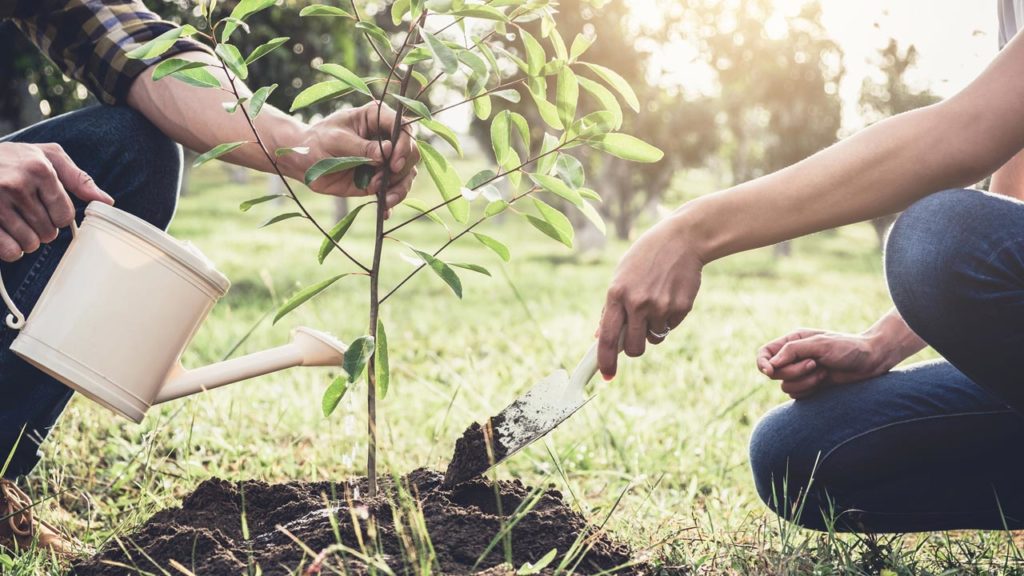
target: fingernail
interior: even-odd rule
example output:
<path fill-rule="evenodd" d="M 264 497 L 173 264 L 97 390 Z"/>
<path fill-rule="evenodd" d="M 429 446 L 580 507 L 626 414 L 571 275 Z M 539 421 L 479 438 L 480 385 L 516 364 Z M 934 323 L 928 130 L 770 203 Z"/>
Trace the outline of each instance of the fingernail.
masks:
<path fill-rule="evenodd" d="M 607 382 L 609 382 L 613 380 L 615 376 L 614 374 L 610 374 L 612 375 L 602 373 L 602 378 Z"/>
<path fill-rule="evenodd" d="M 404 168 L 406 164 L 406 158 L 403 156 L 398 158 L 397 162 L 395 164 L 395 168 L 394 168 L 396 172 L 401 172 Z"/>
<path fill-rule="evenodd" d="M 114 204 L 115 200 L 111 195 L 102 190 L 100 190 L 104 197 L 108 200 L 110 204 Z"/>

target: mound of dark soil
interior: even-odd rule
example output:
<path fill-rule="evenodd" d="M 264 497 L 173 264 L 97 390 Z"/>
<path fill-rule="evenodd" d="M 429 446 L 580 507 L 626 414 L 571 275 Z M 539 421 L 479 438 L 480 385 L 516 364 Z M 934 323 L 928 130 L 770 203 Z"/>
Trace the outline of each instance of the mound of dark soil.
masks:
<path fill-rule="evenodd" d="M 257 481 L 234 483 L 219 479 L 205 481 L 178 507 L 157 512 L 136 532 L 106 546 L 99 554 L 74 566 L 71 573 L 80 576 L 123 575 L 129 566 L 146 573 L 183 573 L 174 563 L 198 575 L 235 575 L 255 572 L 257 564 L 264 574 L 312 574 L 341 572 L 341 563 L 348 574 L 366 574 L 369 568 L 358 558 L 360 554 L 376 555 L 397 574 L 423 572 L 416 565 L 432 564 L 432 573 L 469 574 L 490 569 L 487 574 L 507 574 L 504 540 L 510 543 L 514 566 L 539 560 L 555 548 L 560 558 L 574 550 L 578 551 L 571 564 L 577 574 L 594 574 L 606 571 L 635 574 L 643 570 L 632 562 L 631 549 L 590 525 L 564 502 L 558 490 L 532 491 L 518 481 L 493 483 L 480 478 L 449 488 L 442 487 L 443 474 L 422 468 L 401 479 L 401 491 L 391 482 L 383 483 L 379 497 L 368 499 L 365 477 L 344 483 L 294 483 L 271 485 Z M 510 538 L 499 538 L 489 553 L 483 556 L 505 527 Z M 519 508 L 518 521 L 507 531 Z M 422 537 L 424 524 L 430 544 Z M 431 546 L 435 560 L 429 560 Z"/>

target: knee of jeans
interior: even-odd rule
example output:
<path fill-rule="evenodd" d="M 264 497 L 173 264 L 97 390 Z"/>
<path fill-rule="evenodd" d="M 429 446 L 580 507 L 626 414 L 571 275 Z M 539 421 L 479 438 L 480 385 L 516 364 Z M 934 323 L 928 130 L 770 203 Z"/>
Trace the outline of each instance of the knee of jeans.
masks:
<path fill-rule="evenodd" d="M 181 180 L 183 161 L 182 148 L 162 132 L 141 113 L 126 107 L 110 107 L 108 115 L 112 129 L 129 143 L 129 152 L 124 155 L 126 173 L 133 176 L 132 204 L 136 205 L 131 211 L 161 229 L 166 229 L 172 219 L 176 206 Z"/>
<path fill-rule="evenodd" d="M 965 234 L 961 231 L 993 200 L 977 190 L 953 189 L 933 194 L 913 204 L 898 218 L 890 233 L 885 250 L 885 274 L 893 301 L 905 320 L 916 330 L 935 316 L 935 310 L 949 309 L 970 296 L 968 276 L 985 259 L 990 257 L 987 241 L 976 234 Z"/>
<path fill-rule="evenodd" d="M 813 471 L 813 462 L 808 465 L 793 433 L 800 429 L 793 427 L 801 425 L 794 421 L 793 404 L 791 403 L 776 408 L 767 413 L 756 425 L 751 437 L 749 449 L 750 462 L 758 495 L 767 506 L 779 515 L 788 515 L 790 502 L 804 492 Z"/>

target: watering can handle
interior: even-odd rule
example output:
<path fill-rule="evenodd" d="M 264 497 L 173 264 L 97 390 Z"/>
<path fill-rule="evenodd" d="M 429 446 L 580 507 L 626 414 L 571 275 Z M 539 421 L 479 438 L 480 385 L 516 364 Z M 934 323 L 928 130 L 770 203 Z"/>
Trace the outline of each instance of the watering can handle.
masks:
<path fill-rule="evenodd" d="M 7 326 L 16 330 L 21 329 L 24 325 L 26 320 L 24 315 L 18 308 L 11 298 L 1 277 L 0 278 L 0 296 L 7 307 L 9 311 L 5 321 Z M 73 220 L 70 226 L 72 233 L 72 238 L 77 237 L 78 227 Z"/>

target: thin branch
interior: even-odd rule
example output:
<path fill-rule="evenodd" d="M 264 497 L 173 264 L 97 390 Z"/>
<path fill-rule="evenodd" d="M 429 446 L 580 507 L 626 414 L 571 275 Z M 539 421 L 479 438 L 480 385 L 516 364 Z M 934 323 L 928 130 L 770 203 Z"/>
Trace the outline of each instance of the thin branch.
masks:
<path fill-rule="evenodd" d="M 367 32 L 364 31 L 363 34 L 365 38 L 384 65 L 387 65 L 387 60 L 373 41 Z M 354 16 L 357 22 L 362 22 L 355 0 L 351 0 L 351 4 Z"/>
<path fill-rule="evenodd" d="M 483 216 L 447 241 L 432 254 L 435 258 L 444 250 L 456 241 L 474 229 L 480 224 L 494 216 Z M 379 301 L 382 305 L 386 300 L 426 266 L 425 262 L 418 266 L 394 287 Z M 511 199 L 508 203 L 510 205 L 540 189 L 540 188 L 535 186 L 525 192 Z"/>
<path fill-rule="evenodd" d="M 363 264 L 343 248 L 316 220 L 299 199 L 287 179 L 283 174 L 274 156 L 270 153 L 244 104 L 240 104 L 239 106 L 255 138 L 257 143 L 275 172 L 282 182 L 291 198 L 303 214 L 317 229 L 338 250 L 363 271 L 369 273 L 370 269 Z M 222 59 L 218 56 L 221 67 L 227 77 L 232 92 L 237 100 L 242 99 L 235 84 L 234 77 L 230 72 Z"/>
<path fill-rule="evenodd" d="M 443 107 L 431 112 L 432 116 L 471 102 L 482 97 L 487 96 L 493 93 L 507 88 L 514 85 L 523 83 L 526 78 L 522 78 L 505 83 L 466 99 Z M 417 123 L 424 118 L 417 117 L 404 122 L 403 127 Z"/>
<path fill-rule="evenodd" d="M 444 76 L 443 70 L 436 75 L 425 85 L 418 91 L 415 97 L 417 99 L 421 96 L 439 79 Z M 472 51 L 476 49 L 492 36 L 496 33 L 492 29 L 489 33 L 475 43 L 472 47 L 466 48 L 466 50 Z M 448 28 L 447 27 L 440 30 L 442 31 Z M 499 78 L 500 80 L 500 73 Z"/>
<path fill-rule="evenodd" d="M 563 143 L 549 151 L 529 159 L 518 166 L 512 169 L 499 173 L 475 186 L 470 190 L 476 190 L 505 176 L 518 170 L 564 148 L 577 139 L 575 138 Z M 407 225 L 453 202 L 462 196 L 454 196 L 426 210 L 425 210 L 385 231 L 385 235 L 389 235 Z"/>

